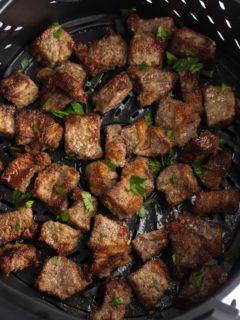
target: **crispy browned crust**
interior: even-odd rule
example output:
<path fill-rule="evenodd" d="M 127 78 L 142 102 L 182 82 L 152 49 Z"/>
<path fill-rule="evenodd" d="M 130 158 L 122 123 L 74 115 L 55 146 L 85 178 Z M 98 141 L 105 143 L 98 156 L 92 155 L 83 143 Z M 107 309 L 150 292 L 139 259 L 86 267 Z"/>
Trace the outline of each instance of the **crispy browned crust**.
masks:
<path fill-rule="evenodd" d="M 56 88 L 52 88 L 51 90 L 45 90 L 41 98 L 40 107 L 41 111 L 46 112 L 52 109 L 59 110 L 63 110 L 66 106 L 67 104 L 71 103 L 73 99 L 71 98 L 67 95 L 60 89 Z"/>
<path fill-rule="evenodd" d="M 15 115 L 16 111 L 15 107 L 11 105 L 1 104 L 0 105 L 0 133 L 6 134 L 8 136 L 13 136 L 15 132 Z"/>

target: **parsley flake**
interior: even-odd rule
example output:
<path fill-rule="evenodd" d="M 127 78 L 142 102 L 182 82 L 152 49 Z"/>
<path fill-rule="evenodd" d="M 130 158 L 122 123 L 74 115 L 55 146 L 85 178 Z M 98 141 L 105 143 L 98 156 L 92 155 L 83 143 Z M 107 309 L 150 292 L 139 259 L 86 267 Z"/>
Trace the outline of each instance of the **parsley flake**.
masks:
<path fill-rule="evenodd" d="M 203 165 L 202 161 L 197 161 L 199 162 L 194 163 L 192 166 L 194 172 L 197 176 L 202 182 L 204 181 L 203 166 Z"/>
<path fill-rule="evenodd" d="M 126 243 L 129 247 L 131 243 L 131 242 L 130 238 Z"/>
<path fill-rule="evenodd" d="M 53 32 L 53 34 L 56 39 L 60 39 L 61 36 L 63 31 L 65 30 L 60 26 L 58 29 Z"/>
<path fill-rule="evenodd" d="M 55 192 L 59 194 L 61 196 L 65 196 L 65 191 L 63 187 L 59 186 L 58 186 L 56 187 L 55 188 Z"/>
<path fill-rule="evenodd" d="M 137 212 L 136 214 L 142 219 L 145 218 L 148 213 L 148 209 L 147 211 L 144 207 L 141 207 Z"/>
<path fill-rule="evenodd" d="M 169 137 L 169 139 L 173 137 L 173 130 L 169 129 L 165 132 L 167 133 L 165 134 L 168 139 Z"/>
<path fill-rule="evenodd" d="M 222 82 L 220 89 L 220 93 L 223 94 L 224 94 L 227 88 L 227 85 L 223 83 Z"/>
<path fill-rule="evenodd" d="M 147 68 L 148 66 L 148 64 L 144 61 L 143 60 L 139 66 L 140 69 L 143 70 Z"/>
<path fill-rule="evenodd" d="M 157 173 L 160 172 L 161 168 L 161 163 L 157 160 L 150 160 L 149 162 L 149 166 L 151 170 Z"/>
<path fill-rule="evenodd" d="M 19 223 L 16 223 L 15 228 L 16 231 L 19 232 L 21 231 L 21 227 Z"/>
<path fill-rule="evenodd" d="M 173 175 L 170 180 L 170 183 L 175 186 L 177 185 L 177 179 L 175 175 Z"/>
<path fill-rule="evenodd" d="M 110 160 L 106 159 L 100 161 L 102 162 L 106 165 L 112 170 L 110 171 L 116 172 L 116 165 L 111 162 Z"/>
<path fill-rule="evenodd" d="M 66 208 L 65 210 L 56 216 L 56 219 L 61 221 L 64 222 L 68 222 L 69 220 L 69 212 Z"/>
<path fill-rule="evenodd" d="M 146 183 L 146 178 L 138 176 L 131 176 L 130 181 L 130 187 L 129 191 L 133 192 L 133 193 L 142 195 L 146 192 L 146 188 L 145 181 Z"/>
<path fill-rule="evenodd" d="M 176 254 L 174 252 L 172 255 L 172 260 L 175 265 L 176 259 Z"/>
<path fill-rule="evenodd" d="M 153 116 L 151 112 L 148 112 L 144 117 L 146 123 L 149 128 L 153 126 Z"/>
<path fill-rule="evenodd" d="M 16 244 L 24 243 L 22 242 L 25 240 L 22 239 L 18 239 L 20 240 L 16 240 L 15 243 Z"/>
<path fill-rule="evenodd" d="M 84 113 L 84 109 L 82 105 L 76 102 L 72 102 L 71 105 L 62 110 L 52 109 L 49 110 L 49 111 L 57 120 L 62 121 L 67 117 L 70 115 L 83 115 Z"/>
<path fill-rule="evenodd" d="M 20 72 L 24 72 L 29 65 L 30 62 L 29 61 L 27 58 L 23 58 L 20 63 L 20 67 L 18 71 Z"/>
<path fill-rule="evenodd" d="M 203 68 L 203 64 L 199 62 L 198 58 L 192 57 L 181 58 L 177 58 L 176 56 L 171 53 L 167 51 L 166 53 L 167 61 L 168 65 L 172 67 L 174 71 L 178 72 L 187 71 L 194 73 L 201 71 Z"/>
<path fill-rule="evenodd" d="M 173 148 L 164 158 L 164 167 L 167 167 L 176 163 L 175 156 L 175 152 Z"/>
<path fill-rule="evenodd" d="M 25 205 L 26 208 L 32 208 L 33 205 L 35 201 L 34 200 L 30 200 L 26 202 Z"/>
<path fill-rule="evenodd" d="M 33 126 L 32 124 L 32 130 L 35 135 L 36 135 L 40 132 L 39 131 L 38 127 L 34 124 Z"/>
<path fill-rule="evenodd" d="M 77 157 L 75 155 L 71 154 L 67 155 L 65 157 L 66 160 L 73 161 L 77 161 Z"/>
<path fill-rule="evenodd" d="M 144 205 L 146 205 L 144 206 L 152 204 L 156 202 L 156 199 L 155 199 L 151 197 L 147 199 L 144 201 Z"/>
<path fill-rule="evenodd" d="M 20 153 L 24 152 L 24 147 L 22 146 L 10 146 L 9 148 L 11 151 Z"/>
<path fill-rule="evenodd" d="M 168 33 L 167 32 L 164 28 L 163 26 L 159 26 L 157 32 L 156 36 L 160 38 L 165 39 L 168 37 Z"/>
<path fill-rule="evenodd" d="M 83 191 L 81 193 L 84 204 L 85 207 L 88 212 L 94 212 L 95 208 L 94 208 L 92 195 L 89 192 Z"/>
<path fill-rule="evenodd" d="M 204 274 L 201 272 L 193 272 L 190 274 L 189 281 L 190 283 L 196 287 L 200 287 L 202 283 L 204 278 Z"/>
<path fill-rule="evenodd" d="M 156 279 L 153 279 L 150 284 L 149 287 L 150 288 L 156 288 L 159 283 Z"/>
<path fill-rule="evenodd" d="M 124 302 L 124 301 L 123 297 L 117 297 L 110 299 L 109 304 L 109 305 L 113 307 L 118 307 L 118 306 L 123 304 Z"/>
<path fill-rule="evenodd" d="M 49 105 L 53 103 L 53 100 L 50 98 L 48 99 L 44 102 L 43 107 L 44 108 L 48 107 Z"/>
<path fill-rule="evenodd" d="M 60 262 L 58 257 L 53 257 L 51 260 L 52 264 L 56 266 L 58 266 Z"/>
<path fill-rule="evenodd" d="M 25 200 L 29 200 L 32 196 L 32 192 L 30 191 L 22 192 L 18 189 L 15 189 L 13 192 L 12 196 L 14 204 L 16 204 Z"/>

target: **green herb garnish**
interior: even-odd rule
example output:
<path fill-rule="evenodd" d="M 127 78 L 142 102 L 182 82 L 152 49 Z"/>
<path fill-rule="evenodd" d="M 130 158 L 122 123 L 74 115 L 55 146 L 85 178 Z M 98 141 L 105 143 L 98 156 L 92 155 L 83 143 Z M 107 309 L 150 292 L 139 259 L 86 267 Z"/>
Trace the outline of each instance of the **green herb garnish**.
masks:
<path fill-rule="evenodd" d="M 159 26 L 157 32 L 156 36 L 160 38 L 165 39 L 168 37 L 168 33 L 167 32 L 164 28 L 163 26 Z"/>
<path fill-rule="evenodd" d="M 166 137 L 170 139 L 171 138 L 173 137 L 173 130 L 169 129 L 166 131 Z"/>
<path fill-rule="evenodd" d="M 177 179 L 175 175 L 173 175 L 170 180 L 170 183 L 175 186 L 177 185 Z"/>
<path fill-rule="evenodd" d="M 172 255 L 172 260 L 175 265 L 176 259 L 176 254 L 174 252 Z"/>
<path fill-rule="evenodd" d="M 15 189 L 12 196 L 14 204 L 16 204 L 20 202 L 25 200 L 29 200 L 32 196 L 32 192 L 30 191 L 22 192 L 18 189 Z"/>
<path fill-rule="evenodd" d="M 65 196 L 65 191 L 63 187 L 58 186 L 56 187 L 55 188 L 55 192 L 57 193 L 61 196 Z"/>
<path fill-rule="evenodd" d="M 116 172 L 116 165 L 111 162 L 110 160 L 106 159 L 100 161 L 102 162 L 109 167 L 111 171 Z"/>
<path fill-rule="evenodd" d="M 61 221 L 64 222 L 68 222 L 69 220 L 69 212 L 66 208 L 65 210 L 56 216 L 56 219 Z"/>
<path fill-rule="evenodd" d="M 24 72 L 29 65 L 30 62 L 29 61 L 27 58 L 23 58 L 20 63 L 20 67 L 18 71 L 20 72 Z"/>
<path fill-rule="evenodd" d="M 69 154 L 71 155 L 66 155 L 65 158 L 66 160 L 73 161 L 77 161 L 77 157 L 74 155 Z"/>
<path fill-rule="evenodd" d="M 144 201 L 144 205 L 146 206 L 152 204 L 156 202 L 156 199 L 152 197 L 149 198 Z"/>
<path fill-rule="evenodd" d="M 192 272 L 190 275 L 189 279 L 189 283 L 190 283 L 196 287 L 200 287 L 203 281 L 204 275 L 202 272 Z"/>
<path fill-rule="evenodd" d="M 53 32 L 53 34 L 56 39 L 60 39 L 61 36 L 63 31 L 65 30 L 60 26 L 58 29 Z"/>
<path fill-rule="evenodd" d="M 81 193 L 84 204 L 85 207 L 88 212 L 94 212 L 95 208 L 94 208 L 92 195 L 89 192 L 83 191 Z"/>
<path fill-rule="evenodd" d="M 19 232 L 21 231 L 21 227 L 19 223 L 16 223 L 15 228 L 16 231 Z"/>
<path fill-rule="evenodd" d="M 20 239 L 18 240 L 17 241 L 16 239 L 15 244 L 23 243 L 24 240 Z"/>
<path fill-rule="evenodd" d="M 53 101 L 50 97 L 49 99 L 48 99 L 44 102 L 43 107 L 44 108 L 48 107 Z"/>
<path fill-rule="evenodd" d="M 174 159 L 175 157 L 175 152 L 173 148 L 164 158 L 164 167 L 167 167 L 176 163 L 176 160 Z"/>
<path fill-rule="evenodd" d="M 24 152 L 24 147 L 22 146 L 10 146 L 9 148 L 11 151 L 20 153 Z"/>
<path fill-rule="evenodd" d="M 143 70 L 147 68 L 148 66 L 148 64 L 144 61 L 143 60 L 139 66 L 140 69 Z"/>
<path fill-rule="evenodd" d="M 227 88 L 227 85 L 223 83 L 222 82 L 220 89 L 220 93 L 224 94 Z"/>
<path fill-rule="evenodd" d="M 58 257 L 53 257 L 51 260 L 52 264 L 58 266 L 60 262 Z"/>
<path fill-rule="evenodd" d="M 148 112 L 144 117 L 146 123 L 149 128 L 153 126 L 153 116 L 151 112 Z"/>
<path fill-rule="evenodd" d="M 149 287 L 150 288 L 154 288 L 160 283 L 155 279 L 153 279 L 150 284 Z"/>
<path fill-rule="evenodd" d="M 197 176 L 203 183 L 204 179 L 203 170 L 203 165 L 202 161 L 197 161 L 199 162 L 194 163 L 192 166 L 194 172 Z"/>
<path fill-rule="evenodd" d="M 126 243 L 129 247 L 131 243 L 131 242 L 130 238 Z"/>
<path fill-rule="evenodd" d="M 49 112 L 59 120 L 61 121 L 65 119 L 67 116 L 72 115 L 82 115 L 84 114 L 84 110 L 82 105 L 78 103 L 74 102 L 69 106 L 64 109 L 65 110 L 50 109 Z"/>
<path fill-rule="evenodd" d="M 157 160 L 150 160 L 149 162 L 149 166 L 151 170 L 157 173 L 160 172 L 161 168 L 161 163 Z"/>
<path fill-rule="evenodd" d="M 136 214 L 142 219 L 145 218 L 148 213 L 148 209 L 147 211 L 144 207 L 141 207 L 137 212 Z"/>
<path fill-rule="evenodd" d="M 167 61 L 168 65 L 172 67 L 176 72 L 189 71 L 192 73 L 195 73 L 201 71 L 203 68 L 203 64 L 199 62 L 199 60 L 198 59 L 194 57 L 178 58 L 171 53 L 167 51 L 166 53 Z"/>
<path fill-rule="evenodd" d="M 145 181 L 146 183 L 146 178 L 138 176 L 131 176 L 130 181 L 130 187 L 129 191 L 133 192 L 133 193 L 142 195 L 146 192 L 146 188 Z"/>
<path fill-rule="evenodd" d="M 117 297 L 110 299 L 109 304 L 109 305 L 113 307 L 118 307 L 118 306 L 123 304 L 124 303 L 124 299 L 121 297 Z"/>
<path fill-rule="evenodd" d="M 34 204 L 34 200 L 30 200 L 26 202 L 25 205 L 26 208 L 32 208 L 33 204 Z"/>
<path fill-rule="evenodd" d="M 39 131 L 38 127 L 34 124 L 33 126 L 32 124 L 32 130 L 35 135 L 36 135 L 40 132 Z"/>

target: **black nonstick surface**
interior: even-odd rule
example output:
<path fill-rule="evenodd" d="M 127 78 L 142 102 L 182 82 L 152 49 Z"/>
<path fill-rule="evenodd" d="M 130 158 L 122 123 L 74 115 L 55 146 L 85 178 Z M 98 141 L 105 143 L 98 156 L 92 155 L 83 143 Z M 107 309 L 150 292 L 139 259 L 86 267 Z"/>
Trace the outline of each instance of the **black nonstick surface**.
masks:
<path fill-rule="evenodd" d="M 75 41 L 90 41 L 102 37 L 107 26 L 112 26 L 116 32 L 122 35 L 128 40 L 128 36 L 124 21 L 120 15 L 102 15 L 100 16 L 74 20 L 64 23 L 64 27 L 71 33 Z M 123 222 L 131 229 L 131 239 L 140 233 L 160 228 L 173 219 L 183 210 L 190 210 L 194 198 L 173 209 L 169 208 L 162 194 L 155 192 L 153 196 L 157 199 L 156 203 L 148 206 L 149 213 L 143 220 L 136 216 L 131 220 Z M 240 187 L 240 126 L 238 120 L 232 125 L 226 128 L 213 130 L 221 138 L 221 147 L 229 147 L 235 152 L 232 166 L 225 178 L 222 188 Z M 235 215 L 223 215 L 217 214 L 212 217 L 206 217 L 220 222 L 224 229 L 224 246 L 227 253 L 220 261 L 228 272 L 230 272 L 240 250 L 235 237 L 240 221 L 240 209 Z M 91 311 L 91 307 L 99 303 L 97 291 L 102 281 L 95 278 L 93 284 L 84 292 L 76 295 L 64 302 L 60 302 L 56 299 L 38 292 L 38 297 L 68 312 L 79 313 Z M 154 114 L 156 105 L 143 109 L 139 108 L 134 94 L 132 91 L 125 100 L 115 109 L 104 115 L 102 121 L 102 127 L 114 123 L 119 123 L 125 125 L 133 123 L 151 109 Z M 215 76 L 211 79 L 200 77 L 201 83 L 209 82 L 219 84 L 223 82 L 236 88 L 239 86 L 237 74 L 225 56 L 219 51 L 218 55 Z M 172 305 L 179 286 L 177 281 L 173 281 L 170 289 L 162 298 L 159 305 L 158 315 L 164 318 L 170 317 L 176 313 L 176 309 Z M 66 160 L 63 145 L 54 152 L 50 152 L 53 161 L 67 164 L 74 167 L 81 172 L 81 185 L 84 189 L 88 189 L 84 175 L 84 167 L 87 163 L 79 161 L 75 162 Z M 31 62 L 25 72 L 34 79 L 39 67 L 29 53 L 29 47 L 17 56 L 4 74 L 8 74 L 13 70 L 18 70 L 22 59 L 27 57 Z M 34 282 L 40 270 L 31 268 L 12 274 L 11 279 L 16 278 L 16 282 L 30 288 L 34 288 Z M 90 263 L 90 253 L 86 245 L 89 234 L 85 234 L 77 251 L 68 257 L 79 264 L 84 263 Z M 12 200 L 12 191 L 1 183 L 0 188 L 0 212 L 5 212 L 16 208 Z M 14 153 L 8 148 L 15 143 L 0 136 L 0 158 L 6 165 L 13 159 Z M 37 222 L 42 222 L 54 218 L 42 203 L 35 201 L 33 208 Z M 126 316 L 130 318 L 145 318 L 151 316 L 146 314 L 143 308 L 134 300 L 128 311 Z M 96 83 L 96 78 L 89 78 L 86 83 L 86 90 L 95 86 L 95 91 L 109 80 L 119 69 L 104 74 L 101 83 Z M 126 275 L 142 264 L 136 255 L 133 264 L 115 270 L 114 275 Z M 44 261 L 48 257 L 52 255 L 52 253 L 36 244 L 40 261 Z M 162 258 L 167 262 L 169 268 L 172 269 L 171 252 L 165 251 Z M 177 85 L 172 95 L 177 98 L 181 98 Z M 94 110 L 89 102 L 85 107 L 86 113 Z M 98 212 L 109 214 L 105 208 L 99 205 Z M 175 156 L 177 160 L 179 150 L 176 150 Z M 39 106 L 37 102 L 33 107 Z M 160 160 L 164 163 L 164 157 Z M 204 128 L 203 124 L 200 129 Z"/>

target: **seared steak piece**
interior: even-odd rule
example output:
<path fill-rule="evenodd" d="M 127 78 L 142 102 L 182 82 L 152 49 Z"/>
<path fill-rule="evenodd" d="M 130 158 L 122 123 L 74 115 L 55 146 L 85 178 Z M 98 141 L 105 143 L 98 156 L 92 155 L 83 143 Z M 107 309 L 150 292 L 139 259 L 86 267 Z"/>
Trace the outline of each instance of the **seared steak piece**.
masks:
<path fill-rule="evenodd" d="M 179 204 L 185 200 L 191 197 L 194 193 L 198 192 L 199 188 L 197 181 L 194 175 L 190 166 L 185 164 L 175 164 L 163 169 L 157 179 L 157 190 L 161 191 L 165 193 L 166 199 L 169 205 L 173 207 Z"/>
<path fill-rule="evenodd" d="M 78 43 L 75 48 L 75 53 L 78 59 L 82 62 L 86 69 L 89 75 L 94 76 L 101 72 L 104 72 L 115 68 L 124 66 L 126 64 L 127 56 L 127 46 L 125 42 L 122 37 L 114 32 L 112 28 L 106 28 L 106 35 L 102 39 L 91 42 L 87 44 L 82 43 Z"/>
<path fill-rule="evenodd" d="M 29 76 L 23 73 L 16 71 L 15 71 L 8 76 L 0 81 L 0 91 L 4 98 L 10 102 L 14 105 L 19 109 L 21 109 L 24 107 L 29 105 L 35 101 L 38 97 L 39 90 L 38 89 L 37 85 L 31 80 Z"/>
<path fill-rule="evenodd" d="M 9 276 L 11 272 L 12 272 L 25 269 L 33 265 L 37 267 L 38 265 L 38 260 L 36 254 L 36 250 L 34 246 L 27 244 L 7 244 L 7 245 L 1 248 L 0 249 L 0 273 L 4 276 Z"/>
<path fill-rule="evenodd" d="M 148 310 L 156 307 L 159 299 L 164 295 L 170 284 L 170 276 L 166 266 L 163 261 L 156 261 L 152 260 L 145 263 L 140 269 L 133 273 L 128 277 L 128 280 L 133 289 L 142 305 Z"/>
<path fill-rule="evenodd" d="M 88 244 L 92 252 L 92 272 L 96 275 L 101 278 L 109 276 L 112 271 L 118 267 L 129 263 L 132 259 L 130 253 L 131 247 L 127 244 L 129 237 L 129 232 L 128 228 L 122 225 L 117 222 L 99 214 L 94 219 L 94 223 L 91 235 Z"/>
<path fill-rule="evenodd" d="M 71 154 L 76 155 L 77 158 L 83 160 L 97 159 L 103 156 L 103 152 L 100 143 L 100 132 L 101 120 L 99 115 L 95 114 L 87 114 L 83 115 L 77 115 L 69 116 L 65 122 L 65 150 L 67 154 Z"/>
<path fill-rule="evenodd" d="M 126 309 L 131 302 L 132 295 L 132 291 L 124 278 L 108 278 L 103 285 L 103 301 L 102 305 L 98 308 L 92 311 L 90 315 L 90 320 L 101 320 L 105 319 L 120 320 L 124 320 L 124 316 L 126 311 Z"/>
<path fill-rule="evenodd" d="M 52 110 L 52 109 L 57 110 L 61 110 L 65 108 L 67 104 L 71 103 L 73 99 L 71 98 L 67 95 L 61 90 L 57 88 L 53 88 L 50 90 L 45 90 L 45 91 L 42 96 L 41 99 L 40 107 L 41 111 L 46 112 Z"/>
<path fill-rule="evenodd" d="M 64 300 L 79 292 L 83 291 L 92 281 L 91 274 L 87 272 L 85 266 L 81 267 L 74 262 L 70 260 L 63 256 L 55 256 L 46 260 L 40 273 L 37 280 L 37 289 L 42 292 L 47 293 L 56 297 L 60 299 L 60 300 Z"/>
<path fill-rule="evenodd" d="M 103 114 L 114 108 L 123 101 L 132 89 L 132 84 L 126 72 L 124 71 L 115 76 L 105 85 L 96 93 L 93 96 L 92 101 L 95 107 L 95 110 Z"/>
<path fill-rule="evenodd" d="M 146 233 L 141 234 L 136 237 L 132 242 L 133 248 L 141 258 L 144 261 L 148 260 L 152 257 L 159 254 L 167 245 L 168 243 L 168 238 L 167 233 L 164 229 L 160 229 L 158 230 L 157 230 Z"/>
<path fill-rule="evenodd" d="M 15 115 L 16 111 L 15 107 L 11 105 L 7 105 L 3 104 L 0 103 L 0 133 L 2 133 L 8 136 L 13 136 L 15 132 Z"/>

